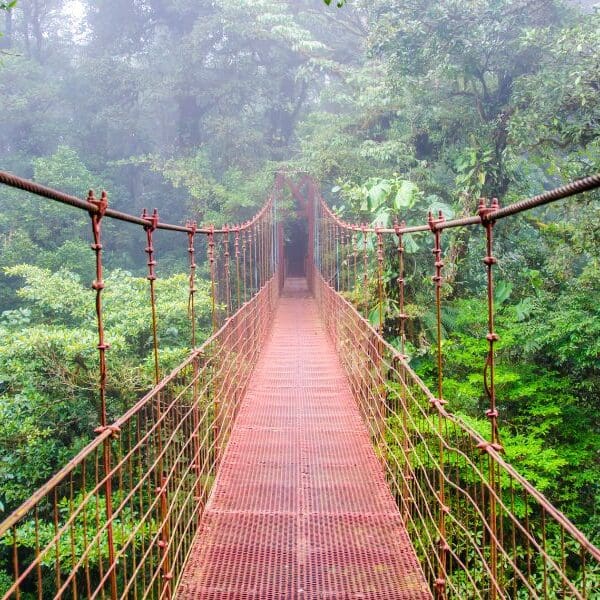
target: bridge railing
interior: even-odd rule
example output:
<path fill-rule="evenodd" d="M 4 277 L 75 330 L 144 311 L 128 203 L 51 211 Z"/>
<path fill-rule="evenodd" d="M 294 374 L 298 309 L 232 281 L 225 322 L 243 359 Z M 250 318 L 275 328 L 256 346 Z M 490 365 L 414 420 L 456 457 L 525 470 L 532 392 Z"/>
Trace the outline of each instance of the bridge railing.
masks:
<path fill-rule="evenodd" d="M 219 462 L 261 345 L 268 328 L 278 294 L 278 281 L 275 275 L 210 338 L 125 414 L 99 432 L 96 438 L 0 526 L 0 543 L 11 548 L 13 555 L 14 582 L 3 597 L 128 598 L 169 597 L 176 588 L 219 466 Z"/>
<path fill-rule="evenodd" d="M 441 588 L 450 598 L 593 598 L 590 573 L 597 577 L 600 553 L 571 522 L 513 468 L 489 442 L 444 408 L 414 372 L 401 354 L 384 340 L 365 318 L 322 278 L 318 276 L 316 289 L 324 317 L 350 381 L 351 387 L 416 551 L 432 589 Z"/>
<path fill-rule="evenodd" d="M 105 193 L 99 200 L 91 193 L 85 201 L 19 178 L 0 172 L 0 182 L 90 212 L 96 269 L 92 287 L 95 292 L 99 359 L 98 373 L 99 423 L 95 438 L 0 525 L 0 556 L 10 572 L 0 572 L 0 598 L 168 598 L 174 595 L 216 475 L 239 405 L 271 321 L 281 286 L 280 259 L 282 246 L 281 229 L 276 221 L 277 197 L 271 196 L 254 218 L 242 225 L 200 228 L 190 221 L 184 226 L 161 223 L 156 211 L 137 217 L 109 209 Z M 155 387 L 113 423 L 107 420 L 107 355 L 111 332 L 104 330 L 102 222 L 107 217 L 142 226 L 145 232 L 154 365 Z M 161 370 L 155 283 L 158 271 L 153 234 L 159 229 L 187 234 L 189 278 L 190 356 L 164 379 Z M 195 239 L 203 237 L 210 281 L 213 335 L 197 348 L 195 301 L 197 272 Z"/>
<path fill-rule="evenodd" d="M 307 186 L 315 198 L 315 271 L 313 288 L 324 319 L 350 381 L 350 385 L 425 574 L 437 598 L 596 598 L 600 582 L 600 551 L 575 526 L 505 460 L 499 434 L 497 400 L 494 387 L 495 341 L 492 269 L 494 265 L 492 227 L 496 219 L 600 185 L 600 176 L 595 176 L 502 209 L 495 204 L 480 203 L 479 216 L 450 221 L 430 215 L 428 224 L 409 228 L 401 223 L 390 229 L 347 224 L 337 217 L 319 196 L 314 186 Z M 488 351 L 482 385 L 490 403 L 486 415 L 490 422 L 490 437 L 483 437 L 451 411 L 452 398 L 444 399 L 441 312 L 443 260 L 439 233 L 449 226 L 483 225 L 488 248 L 484 259 L 488 282 Z M 404 253 L 403 235 L 417 231 L 430 231 L 433 237 L 433 276 L 437 322 L 437 392 L 430 391 L 409 365 L 404 349 L 406 330 Z M 399 350 L 384 340 L 385 304 L 384 271 L 397 273 L 399 324 Z M 392 234 L 394 253 L 386 254 L 385 249 Z"/>

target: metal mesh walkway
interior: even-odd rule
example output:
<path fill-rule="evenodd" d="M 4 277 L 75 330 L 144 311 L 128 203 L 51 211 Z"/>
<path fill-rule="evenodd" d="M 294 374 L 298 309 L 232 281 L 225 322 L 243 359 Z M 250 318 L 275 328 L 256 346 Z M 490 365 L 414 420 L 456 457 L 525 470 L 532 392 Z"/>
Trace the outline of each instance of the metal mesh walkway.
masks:
<path fill-rule="evenodd" d="M 289 279 L 276 314 L 271 336 L 266 343 L 232 433 L 200 530 L 178 593 L 178 598 L 236 599 L 307 598 L 415 599 L 432 598 L 399 514 L 332 345 L 318 317 L 316 304 L 309 295 L 304 280 Z"/>

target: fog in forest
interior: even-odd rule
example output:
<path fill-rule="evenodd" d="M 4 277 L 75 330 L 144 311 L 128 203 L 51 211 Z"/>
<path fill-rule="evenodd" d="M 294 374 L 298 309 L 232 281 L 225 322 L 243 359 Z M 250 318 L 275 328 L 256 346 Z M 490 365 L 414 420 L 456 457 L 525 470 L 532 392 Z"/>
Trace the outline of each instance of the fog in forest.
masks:
<path fill-rule="evenodd" d="M 85 199 L 88 189 L 107 190 L 110 206 L 134 215 L 156 207 L 163 222 L 223 225 L 249 219 L 268 196 L 278 171 L 307 173 L 318 183 L 327 202 L 347 221 L 391 227 L 396 219 L 423 225 L 430 210 L 449 218 L 475 215 L 480 197 L 498 198 L 502 206 L 600 171 L 600 7 L 594 0 L 348 0 L 340 7 L 317 0 L 22 0 L 0 3 L 0 168 Z M 595 542 L 600 541 L 600 488 L 598 484 L 600 385 L 600 209 L 598 192 L 539 209 L 497 227 L 498 392 L 505 456 Z M 88 216 L 5 187 L 0 190 L 0 515 L 15 508 L 90 439 L 97 417 L 95 330 L 91 291 L 94 265 Z M 471 230 L 456 230 L 444 236 L 445 393 L 454 411 L 480 431 L 488 426 L 481 374 L 485 351 L 483 240 Z M 112 221 L 105 226 L 108 334 L 112 338 L 109 412 L 114 418 L 146 391 L 153 377 L 143 231 Z M 407 284 L 407 352 L 413 368 L 428 385 L 435 385 L 435 331 L 431 284 L 431 238 L 417 234 L 406 238 Z M 166 313 L 158 329 L 167 367 L 176 365 L 189 351 L 187 298 L 178 292 L 187 285 L 186 240 L 160 232 L 156 241 L 160 309 Z M 358 304 L 366 294 L 370 315 L 383 311 L 389 342 L 399 348 L 397 271 L 385 272 L 389 303 L 382 308 L 371 288 L 348 298 Z M 206 247 L 199 243 L 198 336 L 210 336 L 210 291 Z M 10 551 L 0 548 L 0 571 L 9 569 Z M 288 238 L 300 230 L 297 223 L 288 227 Z"/>

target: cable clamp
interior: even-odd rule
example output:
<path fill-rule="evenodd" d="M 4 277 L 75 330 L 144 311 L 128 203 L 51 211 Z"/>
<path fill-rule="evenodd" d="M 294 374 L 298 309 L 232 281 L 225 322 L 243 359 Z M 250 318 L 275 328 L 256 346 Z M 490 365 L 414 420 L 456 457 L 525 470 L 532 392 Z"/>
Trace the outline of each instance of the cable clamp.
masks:
<path fill-rule="evenodd" d="M 477 213 L 481 220 L 482 226 L 490 223 L 493 225 L 495 222 L 492 217 L 493 213 L 499 210 L 499 203 L 497 198 L 493 198 L 490 205 L 488 207 L 486 198 L 480 198 Z"/>
<path fill-rule="evenodd" d="M 94 208 L 89 211 L 91 216 L 100 219 L 104 216 L 108 207 L 108 197 L 106 191 L 102 191 L 100 200 L 96 198 L 93 190 L 89 190 L 87 200 L 89 202 L 90 206 Z"/>
<path fill-rule="evenodd" d="M 155 207 L 151 215 L 144 207 L 141 218 L 148 222 L 143 226 L 146 231 L 154 232 L 157 229 L 159 221 L 159 216 L 158 211 Z"/>
<path fill-rule="evenodd" d="M 101 426 L 94 429 L 94 433 L 100 435 L 107 431 L 111 432 L 111 437 L 115 438 L 119 436 L 121 430 L 119 426 L 112 424 L 114 425 Z"/>

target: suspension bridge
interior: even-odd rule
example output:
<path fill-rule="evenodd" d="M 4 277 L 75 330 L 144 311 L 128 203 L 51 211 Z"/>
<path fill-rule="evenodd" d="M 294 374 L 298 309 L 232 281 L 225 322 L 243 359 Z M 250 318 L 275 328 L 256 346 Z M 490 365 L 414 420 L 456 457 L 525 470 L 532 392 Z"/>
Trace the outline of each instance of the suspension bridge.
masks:
<path fill-rule="evenodd" d="M 505 207 L 482 200 L 476 215 L 448 221 L 439 213 L 418 226 L 396 222 L 391 229 L 345 223 L 327 206 L 311 178 L 278 175 L 271 197 L 250 222 L 217 228 L 163 223 L 156 211 L 136 217 L 109 208 L 106 194 L 80 199 L 0 171 L 0 183 L 89 212 L 96 269 L 93 285 L 97 323 L 99 423 L 93 440 L 0 525 L 1 551 L 9 555 L 12 572 L 2 598 L 158 598 L 255 599 L 281 598 L 398 599 L 597 598 L 600 551 L 503 457 L 495 379 L 494 239 L 494 224 L 517 213 L 600 187 L 600 175 L 583 179 Z M 114 422 L 107 418 L 109 332 L 104 331 L 103 224 L 108 217 L 142 227 L 145 231 L 155 386 Z M 482 262 L 487 282 L 487 351 L 482 382 L 488 401 L 489 436 L 481 436 L 452 412 L 452 398 L 444 398 L 442 327 L 443 234 L 453 227 L 477 227 L 486 241 Z M 184 362 L 166 376 L 161 368 L 155 283 L 159 275 L 154 237 L 161 230 L 183 235 L 189 268 L 190 353 Z M 418 231 L 431 236 L 432 299 L 437 320 L 437 386 L 431 391 L 411 368 L 405 350 L 406 330 L 404 236 Z M 195 307 L 198 255 L 207 261 L 210 279 L 213 334 L 198 347 Z M 289 209 L 288 193 L 308 227 L 301 267 L 291 265 L 284 244 L 283 224 Z M 391 346 L 385 338 L 386 269 L 397 273 L 399 349 Z M 368 312 L 374 296 L 380 308 L 374 326 Z"/>

